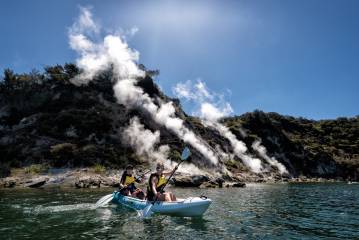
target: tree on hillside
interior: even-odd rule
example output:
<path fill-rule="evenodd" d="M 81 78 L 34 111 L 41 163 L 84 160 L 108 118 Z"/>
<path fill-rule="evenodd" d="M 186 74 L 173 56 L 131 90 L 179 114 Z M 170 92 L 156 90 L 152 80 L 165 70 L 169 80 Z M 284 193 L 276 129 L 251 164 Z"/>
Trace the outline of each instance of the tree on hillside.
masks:
<path fill-rule="evenodd" d="M 5 89 L 9 90 L 15 88 L 17 84 L 17 77 L 11 69 L 5 69 L 4 71 L 4 75 L 3 82 Z"/>

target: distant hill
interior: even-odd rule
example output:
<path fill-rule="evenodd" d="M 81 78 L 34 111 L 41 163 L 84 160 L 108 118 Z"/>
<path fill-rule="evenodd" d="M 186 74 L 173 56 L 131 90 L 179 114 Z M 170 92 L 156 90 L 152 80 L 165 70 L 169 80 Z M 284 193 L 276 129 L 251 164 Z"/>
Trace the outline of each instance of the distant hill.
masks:
<path fill-rule="evenodd" d="M 55 167 L 80 167 L 100 164 L 112 168 L 121 168 L 130 163 L 137 165 L 148 165 L 150 160 L 140 155 L 120 136 L 123 129 L 128 126 L 132 117 L 136 116 L 146 128 L 160 133 L 160 141 L 157 145 L 167 144 L 170 148 L 169 158 L 177 159 L 185 143 L 173 133 L 155 122 L 144 112 L 137 109 L 129 109 L 117 103 L 113 95 L 113 87 L 110 70 L 103 72 L 86 86 L 76 86 L 69 81 L 81 71 L 73 64 L 64 64 L 45 68 L 44 74 L 33 70 L 30 74 L 16 74 L 8 69 L 4 71 L 4 77 L 0 84 L 0 176 L 8 176 L 12 167 L 22 167 L 37 163 Z M 260 140 L 270 157 L 274 157 L 287 168 L 290 176 L 296 177 L 300 176 L 350 179 L 354 180 L 359 178 L 359 117 L 317 121 L 285 116 L 275 113 L 267 113 L 256 111 L 238 116 L 225 118 L 220 121 L 240 140 L 244 141 L 251 155 L 262 158 L 253 148 L 253 143 Z M 146 71 L 146 76 L 138 81 L 138 85 L 156 102 L 160 101 L 164 102 L 173 101 L 176 109 L 176 116 L 184 121 L 185 125 L 197 135 L 204 139 L 210 148 L 227 153 L 234 151 L 229 141 L 213 128 L 206 127 L 199 118 L 187 115 L 182 109 L 179 100 L 170 98 L 163 94 L 151 78 L 158 72 Z M 221 158 L 221 162 L 234 174 L 241 174 L 249 171 L 238 157 Z M 207 167 L 204 157 L 193 148 L 192 162 L 201 168 Z"/>

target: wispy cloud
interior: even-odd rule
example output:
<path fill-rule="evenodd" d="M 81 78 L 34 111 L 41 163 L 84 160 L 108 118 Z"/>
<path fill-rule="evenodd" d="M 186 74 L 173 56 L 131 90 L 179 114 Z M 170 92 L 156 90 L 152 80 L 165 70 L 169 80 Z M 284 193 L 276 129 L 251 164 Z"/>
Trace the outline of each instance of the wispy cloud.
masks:
<path fill-rule="evenodd" d="M 95 33 L 99 33 L 101 29 L 100 25 L 93 20 L 93 16 L 91 11 L 91 7 L 86 7 L 80 6 L 80 14 L 79 16 L 71 27 L 70 30 L 72 34 L 86 33 L 89 34 Z"/>
<path fill-rule="evenodd" d="M 221 118 L 229 115 L 233 113 L 233 110 L 229 102 L 225 101 L 225 97 L 224 94 L 220 94 L 209 90 L 204 81 L 198 79 L 194 84 L 190 79 L 185 82 L 176 83 L 172 90 L 175 96 L 179 98 L 194 102 L 196 105 L 192 113 L 193 114 L 207 120 L 215 121 Z"/>

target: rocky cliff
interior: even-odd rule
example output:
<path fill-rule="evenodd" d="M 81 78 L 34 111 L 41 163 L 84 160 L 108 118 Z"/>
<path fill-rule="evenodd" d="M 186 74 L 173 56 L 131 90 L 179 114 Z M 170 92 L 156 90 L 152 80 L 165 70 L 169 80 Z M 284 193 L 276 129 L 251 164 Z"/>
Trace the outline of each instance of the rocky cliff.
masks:
<path fill-rule="evenodd" d="M 23 167 L 35 164 L 59 168 L 66 167 L 80 167 L 100 165 L 110 168 L 121 168 L 128 164 L 147 166 L 151 163 L 148 156 L 140 154 L 123 137 L 123 132 L 135 115 L 147 130 L 160 133 L 160 141 L 156 145 L 169 145 L 168 158 L 177 161 L 181 150 L 187 144 L 175 134 L 152 119 L 149 114 L 136 108 L 129 108 L 116 102 L 110 70 L 101 73 L 87 85 L 78 86 L 71 83 L 71 79 L 81 71 L 73 63 L 45 68 L 44 74 L 34 71 L 28 74 L 16 74 L 6 69 L 0 85 L 0 173 L 2 177 L 9 175 L 12 168 Z M 246 173 L 260 178 L 265 176 L 294 177 L 302 176 L 359 180 L 359 117 L 317 121 L 280 115 L 276 113 L 267 113 L 256 111 L 239 116 L 224 118 L 220 122 L 230 130 L 238 140 L 243 141 L 248 149 L 248 154 L 259 159 L 274 158 L 286 167 L 289 172 L 281 176 L 276 171 L 252 174 L 240 157 L 233 155 L 233 145 L 217 129 L 206 126 L 199 118 L 187 115 L 182 109 L 179 100 L 169 98 L 159 90 L 152 78 L 156 72 L 146 70 L 146 76 L 138 80 L 137 84 L 155 103 L 172 101 L 175 108 L 175 116 L 183 121 L 184 125 L 202 139 L 208 148 L 218 154 L 220 164 L 229 170 L 230 176 L 240 176 Z M 199 168 L 217 171 L 198 150 L 192 148 L 193 155 L 190 161 Z M 266 157 L 254 148 L 259 143 L 266 149 Z"/>

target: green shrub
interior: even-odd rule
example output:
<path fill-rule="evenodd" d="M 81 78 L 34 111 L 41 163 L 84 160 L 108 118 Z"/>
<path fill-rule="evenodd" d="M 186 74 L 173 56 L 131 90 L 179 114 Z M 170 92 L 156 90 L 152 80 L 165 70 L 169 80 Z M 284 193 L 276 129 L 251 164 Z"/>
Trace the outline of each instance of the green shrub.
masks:
<path fill-rule="evenodd" d="M 33 164 L 29 166 L 24 169 L 25 173 L 28 174 L 37 174 L 44 173 L 48 171 L 48 167 L 44 165 L 40 164 Z"/>
<path fill-rule="evenodd" d="M 50 152 L 54 154 L 59 153 L 65 151 L 74 151 L 76 149 L 76 145 L 71 143 L 60 143 L 62 144 L 58 144 L 51 146 L 51 148 Z"/>
<path fill-rule="evenodd" d="M 98 174 L 102 174 L 106 172 L 106 168 L 102 165 L 100 164 L 96 164 L 94 167 L 94 172 Z"/>
<path fill-rule="evenodd" d="M 171 150 L 169 154 L 169 158 L 172 160 L 180 160 L 181 158 L 181 154 L 176 150 Z"/>

